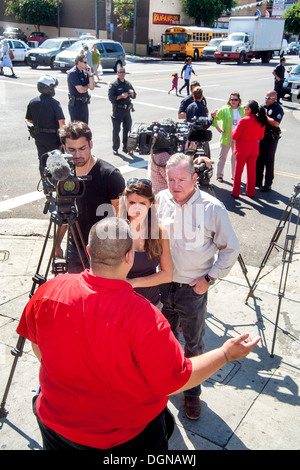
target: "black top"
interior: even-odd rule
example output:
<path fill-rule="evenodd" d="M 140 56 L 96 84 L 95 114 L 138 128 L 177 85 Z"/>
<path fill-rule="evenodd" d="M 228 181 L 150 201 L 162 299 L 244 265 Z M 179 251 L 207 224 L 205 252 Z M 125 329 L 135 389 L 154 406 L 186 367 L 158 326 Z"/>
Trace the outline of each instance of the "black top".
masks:
<path fill-rule="evenodd" d="M 112 104 L 115 105 L 121 105 L 121 106 L 130 104 L 131 100 L 130 96 L 117 100 L 117 97 L 121 95 L 122 93 L 127 92 L 127 94 L 131 88 L 134 92 L 134 99 L 136 96 L 136 94 L 131 83 L 129 81 L 125 80 L 122 82 L 118 77 L 115 81 L 110 84 L 108 92 L 108 97 Z"/>
<path fill-rule="evenodd" d="M 85 70 L 79 71 L 79 69 L 75 66 L 69 70 L 68 73 L 68 79 L 67 77 L 69 91 L 70 95 L 73 95 L 77 97 L 86 97 L 88 96 L 88 92 L 83 93 L 79 93 L 76 88 L 76 86 L 87 86 L 89 83 L 89 78 L 87 73 Z"/>
<path fill-rule="evenodd" d="M 58 129 L 59 125 L 58 120 L 64 120 L 65 118 L 62 108 L 59 102 L 54 98 L 44 94 L 42 94 L 37 97 L 32 99 L 27 106 L 26 119 L 33 121 L 34 125 L 41 128 L 50 129 Z"/>
<path fill-rule="evenodd" d="M 186 112 L 186 120 L 189 122 L 191 122 L 194 117 L 198 118 L 199 117 L 206 117 L 207 115 L 207 110 L 205 106 L 202 103 L 203 100 L 199 101 L 195 100 L 187 107 Z"/>
<path fill-rule="evenodd" d="M 87 245 L 90 228 L 97 222 L 107 216 L 115 216 L 111 204 L 111 200 L 117 199 L 122 193 L 125 187 L 125 181 L 119 170 L 109 163 L 101 159 L 97 159 L 96 163 L 88 174 L 88 176 L 92 176 L 91 181 L 85 181 L 85 193 L 82 197 L 77 198 L 78 217 L 77 219 L 85 242 Z"/>
<path fill-rule="evenodd" d="M 279 64 L 280 65 L 277 65 L 275 69 L 274 70 L 274 71 L 278 77 L 282 80 L 284 79 L 285 71 L 285 67 L 283 65 Z"/>
<path fill-rule="evenodd" d="M 284 112 L 282 107 L 281 106 L 278 102 L 274 102 L 272 105 L 268 106 L 264 105 L 267 111 L 267 115 L 276 121 L 276 122 L 280 123 L 284 115 Z M 265 133 L 264 138 L 268 139 L 269 138 L 273 138 L 271 139 L 278 138 L 280 135 L 280 129 L 270 125 L 271 124 L 267 123 L 265 129 Z"/>
<path fill-rule="evenodd" d="M 187 108 L 190 104 L 194 102 L 193 94 L 191 94 L 189 95 L 181 101 L 180 106 L 178 112 L 178 114 L 182 113 L 182 112 L 186 113 Z M 202 99 L 202 103 L 207 109 L 207 103 L 205 97 L 203 97 Z"/>
<path fill-rule="evenodd" d="M 135 252 L 134 263 L 132 267 L 127 276 L 130 280 L 137 277 L 144 277 L 155 273 L 156 269 L 159 264 L 160 260 L 157 258 L 148 259 L 148 258 L 145 252 Z M 160 298 L 159 291 L 159 286 L 149 286 L 151 287 L 137 288 L 133 289 L 138 293 L 143 296 L 147 299 L 154 305 L 158 303 Z"/>

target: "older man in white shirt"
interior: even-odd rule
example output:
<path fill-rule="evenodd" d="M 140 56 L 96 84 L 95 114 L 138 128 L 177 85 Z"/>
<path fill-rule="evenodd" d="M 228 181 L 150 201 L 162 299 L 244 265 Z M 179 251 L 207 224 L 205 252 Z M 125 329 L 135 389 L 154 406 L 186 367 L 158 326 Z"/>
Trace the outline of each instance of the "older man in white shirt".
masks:
<path fill-rule="evenodd" d="M 191 156 L 180 153 L 172 156 L 167 163 L 167 172 L 168 188 L 157 195 L 158 209 L 160 220 L 168 230 L 173 264 L 173 282 L 161 286 L 161 300 L 163 304 L 162 312 L 169 322 L 174 334 L 178 338 L 178 329 L 181 324 L 185 345 L 185 357 L 191 357 L 204 353 L 204 345 L 205 320 L 207 308 L 207 291 L 210 285 L 214 284 L 216 279 L 226 277 L 239 255 L 239 243 L 230 221 L 225 207 L 220 201 L 206 193 L 199 190 L 197 186 L 197 177 Z M 185 391 L 185 414 L 190 419 L 198 419 L 201 413 L 200 386 Z"/>

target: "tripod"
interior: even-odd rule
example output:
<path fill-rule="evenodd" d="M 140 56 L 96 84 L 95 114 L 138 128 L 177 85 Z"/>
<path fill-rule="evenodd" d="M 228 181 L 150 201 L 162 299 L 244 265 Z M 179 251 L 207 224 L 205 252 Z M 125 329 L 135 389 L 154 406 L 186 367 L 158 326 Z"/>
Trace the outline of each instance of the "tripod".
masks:
<path fill-rule="evenodd" d="M 37 288 L 47 281 L 48 274 L 52 263 L 52 272 L 55 276 L 67 272 L 67 257 L 70 234 L 71 233 L 84 270 L 85 268 L 85 261 L 80 248 L 80 245 L 77 238 L 77 234 L 79 235 L 81 244 L 84 250 L 87 262 L 88 257 L 80 227 L 77 219 L 78 213 L 75 201 L 74 199 L 70 204 L 57 206 L 57 210 L 51 212 L 50 220 L 41 252 L 36 272 L 32 279 L 33 283 L 29 296 L 30 299 Z M 7 398 L 15 371 L 19 357 L 22 356 L 26 338 L 19 336 L 16 346 L 11 352 L 14 358 L 10 373 L 0 407 L 0 418 L 5 418 L 9 412 L 5 408 Z M 51 254 L 47 264 L 44 276 L 39 273 L 50 236 L 52 225 L 54 229 L 53 244 Z M 64 233 L 63 226 L 67 227 L 67 242 L 65 259 L 55 259 L 55 250 L 60 243 L 61 237 Z M 51 197 L 48 193 L 46 200 L 44 212 L 45 214 L 49 207 Z"/>
<path fill-rule="evenodd" d="M 263 259 L 258 272 L 246 299 L 246 304 L 250 296 L 253 296 L 254 290 L 255 290 L 260 279 L 259 278 L 261 272 L 265 266 L 272 252 L 274 247 L 279 248 L 283 250 L 282 261 L 282 267 L 278 293 L 279 298 L 275 323 L 271 353 L 271 357 L 274 357 L 274 350 L 278 324 L 282 298 L 284 298 L 290 263 L 291 265 L 293 254 L 300 254 L 294 251 L 300 214 L 300 183 L 294 186 L 294 193 L 290 198 L 271 240 L 269 247 Z M 280 246 L 278 243 L 280 236 L 288 221 L 286 236 L 284 246 Z M 295 232 L 291 233 L 292 216 L 294 207 L 297 209 L 296 221 L 294 231 Z"/>
<path fill-rule="evenodd" d="M 198 179 L 197 183 L 199 187 L 200 190 L 204 190 L 205 191 L 211 195 L 216 198 L 215 192 L 213 187 L 210 183 L 205 185 L 201 184 L 201 178 L 200 180 Z M 238 256 L 238 261 L 247 283 L 250 288 L 251 288 L 251 285 L 247 275 L 248 271 L 241 255 L 240 253 Z"/>

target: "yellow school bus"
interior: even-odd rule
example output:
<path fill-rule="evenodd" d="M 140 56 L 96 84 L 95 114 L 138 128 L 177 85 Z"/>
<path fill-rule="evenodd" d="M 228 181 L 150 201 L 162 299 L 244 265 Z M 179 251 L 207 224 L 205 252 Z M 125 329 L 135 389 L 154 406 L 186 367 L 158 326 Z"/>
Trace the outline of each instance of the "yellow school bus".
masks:
<path fill-rule="evenodd" d="M 162 48 L 164 57 L 173 57 L 174 59 L 183 58 L 190 55 L 195 61 L 202 57 L 203 53 L 203 49 L 209 42 L 212 38 L 222 38 L 227 36 L 227 32 L 226 29 L 221 29 L 204 27 L 188 26 L 172 26 L 167 28 L 162 36 Z"/>

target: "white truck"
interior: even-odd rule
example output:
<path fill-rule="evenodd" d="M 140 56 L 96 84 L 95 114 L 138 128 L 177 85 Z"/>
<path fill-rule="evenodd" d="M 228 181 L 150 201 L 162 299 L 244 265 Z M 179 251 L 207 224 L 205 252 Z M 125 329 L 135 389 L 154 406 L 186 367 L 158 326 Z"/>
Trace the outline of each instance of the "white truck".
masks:
<path fill-rule="evenodd" d="M 218 50 L 213 54 L 217 63 L 224 61 L 235 60 L 240 65 L 246 62 L 250 62 L 252 58 L 260 59 L 264 63 L 268 63 L 272 58 L 274 51 L 281 50 L 283 37 L 285 20 L 281 18 L 273 18 L 241 16 L 242 17 L 231 17 L 229 21 L 228 37 L 218 46 Z"/>

